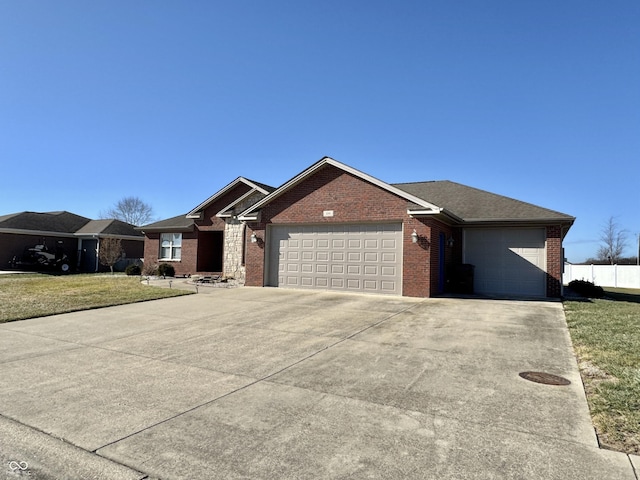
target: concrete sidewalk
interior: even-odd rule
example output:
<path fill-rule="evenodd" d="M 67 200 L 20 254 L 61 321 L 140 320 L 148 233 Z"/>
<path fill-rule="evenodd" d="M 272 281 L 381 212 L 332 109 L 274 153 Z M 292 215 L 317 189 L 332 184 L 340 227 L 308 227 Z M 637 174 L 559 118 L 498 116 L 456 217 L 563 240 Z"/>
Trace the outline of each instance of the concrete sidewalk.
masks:
<path fill-rule="evenodd" d="M 9 323 L 0 325 L 0 370 L 4 384 L 0 394 L 0 478 L 18 478 L 29 473 L 31 478 L 294 479 L 308 478 L 545 479 L 636 479 L 632 463 L 639 458 L 598 448 L 560 303 L 469 299 L 417 299 L 275 289 L 210 287 L 202 294 Z M 531 383 L 517 375 L 524 371 L 543 371 L 570 379 L 568 387 Z"/>

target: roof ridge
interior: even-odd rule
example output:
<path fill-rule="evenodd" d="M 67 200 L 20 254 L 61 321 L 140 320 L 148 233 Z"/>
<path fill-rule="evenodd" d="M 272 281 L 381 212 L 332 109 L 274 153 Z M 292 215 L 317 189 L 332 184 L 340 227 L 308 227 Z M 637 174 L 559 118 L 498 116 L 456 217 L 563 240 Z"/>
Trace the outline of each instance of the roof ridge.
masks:
<path fill-rule="evenodd" d="M 390 185 L 394 186 L 403 185 L 415 184 L 434 183 L 441 183 L 443 182 L 456 183 L 449 180 L 423 180 L 425 181 L 405 182 L 390 183 Z"/>
<path fill-rule="evenodd" d="M 449 182 L 471 189 L 487 194 L 494 196 L 500 197 L 525 205 L 530 206 L 541 209 L 558 214 L 563 215 L 567 215 L 562 212 L 545 207 L 529 202 L 512 197 L 505 195 L 492 192 L 482 189 L 455 182 Z"/>
<path fill-rule="evenodd" d="M 274 190 L 278 187 L 274 187 L 264 183 L 256 181 L 252 179 L 245 177 L 241 177 L 248 181 L 253 183 L 262 188 L 266 190 Z"/>

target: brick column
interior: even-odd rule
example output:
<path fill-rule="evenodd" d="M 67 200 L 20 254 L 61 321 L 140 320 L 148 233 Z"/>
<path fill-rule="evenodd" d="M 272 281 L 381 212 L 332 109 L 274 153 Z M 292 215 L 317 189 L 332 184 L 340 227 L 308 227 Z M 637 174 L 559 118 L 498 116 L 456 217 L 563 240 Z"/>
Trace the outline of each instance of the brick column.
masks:
<path fill-rule="evenodd" d="M 562 267 L 563 263 L 562 248 L 562 231 L 561 226 L 547 226 L 546 231 L 547 263 L 547 282 L 546 293 L 547 297 L 560 297 L 562 289 Z"/>
<path fill-rule="evenodd" d="M 246 250 L 245 259 L 245 286 L 264 286 L 265 248 L 265 242 L 266 224 L 258 223 L 260 224 L 248 224 L 246 232 L 245 245 Z M 254 232 L 259 240 L 253 244 L 250 239 Z"/>

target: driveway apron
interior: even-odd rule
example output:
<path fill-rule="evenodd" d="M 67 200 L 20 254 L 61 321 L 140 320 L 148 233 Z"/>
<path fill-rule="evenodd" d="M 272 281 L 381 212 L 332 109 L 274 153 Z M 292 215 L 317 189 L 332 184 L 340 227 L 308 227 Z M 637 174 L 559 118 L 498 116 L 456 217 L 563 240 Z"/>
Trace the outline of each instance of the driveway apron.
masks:
<path fill-rule="evenodd" d="M 33 478 L 292 479 L 342 478 L 437 479 L 637 479 L 628 456 L 598 448 L 560 302 L 466 298 L 419 299 L 246 287 L 213 290 L 202 294 L 9 323 L 0 325 L 0 478 L 14 478 L 27 473 Z M 527 370 L 559 375 L 572 383 L 560 386 L 529 382 L 518 375 Z"/>

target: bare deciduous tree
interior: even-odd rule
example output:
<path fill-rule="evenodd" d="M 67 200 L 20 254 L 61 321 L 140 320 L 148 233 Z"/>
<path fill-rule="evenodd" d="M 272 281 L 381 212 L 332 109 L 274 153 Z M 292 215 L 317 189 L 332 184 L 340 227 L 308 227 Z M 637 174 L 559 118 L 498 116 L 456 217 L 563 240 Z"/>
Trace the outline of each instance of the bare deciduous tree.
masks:
<path fill-rule="evenodd" d="M 124 251 L 122 246 L 121 239 L 115 238 L 105 238 L 99 240 L 99 250 L 98 254 L 100 263 L 104 265 L 109 266 L 112 274 L 114 273 L 114 266 L 122 257 Z"/>
<path fill-rule="evenodd" d="M 136 226 L 140 226 L 148 223 L 153 220 L 153 211 L 152 207 L 141 200 L 140 198 L 131 196 L 133 197 L 126 197 L 120 200 L 112 207 L 105 212 L 100 212 L 100 217 L 104 219 L 117 219 Z"/>
<path fill-rule="evenodd" d="M 603 243 L 598 250 L 597 255 L 600 260 L 606 261 L 612 265 L 618 263 L 626 246 L 627 237 L 627 233 L 625 230 L 621 229 L 616 220 L 616 217 L 611 216 L 602 228 L 601 232 L 600 241 Z"/>

